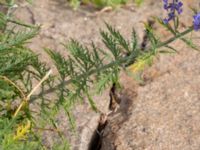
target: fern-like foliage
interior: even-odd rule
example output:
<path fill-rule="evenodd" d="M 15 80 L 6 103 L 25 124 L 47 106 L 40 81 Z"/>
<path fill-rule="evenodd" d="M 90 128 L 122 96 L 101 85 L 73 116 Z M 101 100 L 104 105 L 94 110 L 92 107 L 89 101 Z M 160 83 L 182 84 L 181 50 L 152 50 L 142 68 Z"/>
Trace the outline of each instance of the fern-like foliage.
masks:
<path fill-rule="evenodd" d="M 4 150 L 15 149 L 43 149 L 42 144 L 37 137 L 29 132 L 29 128 L 31 128 L 30 123 L 32 124 L 32 115 L 29 109 L 28 104 L 22 108 L 22 110 L 15 118 L 14 115 L 19 103 L 25 100 L 26 96 L 31 91 L 33 87 L 32 85 L 34 80 L 39 82 L 46 73 L 48 68 L 45 64 L 40 62 L 37 55 L 30 49 L 26 45 L 29 40 L 36 36 L 40 27 L 27 26 L 21 22 L 13 20 L 9 11 L 14 6 L 14 1 L 0 1 L 1 8 L 5 8 L 6 11 L 0 13 L 0 119 L 0 149 L 6 149 Z M 27 123 L 27 119 L 29 123 L 28 126 L 21 126 L 20 131 L 16 129 L 21 125 Z M 24 140 L 14 137 L 22 137 L 24 134 Z M 18 135 L 14 135 L 17 131 Z M 29 138 L 33 140 L 28 141 Z M 21 131 L 23 131 L 23 135 Z M 25 142 L 21 141 L 25 140 Z"/>
<path fill-rule="evenodd" d="M 108 49 L 109 50 L 103 50 L 97 47 L 92 43 L 90 47 L 83 46 L 75 40 L 70 40 L 67 44 L 63 44 L 70 53 L 69 58 L 65 58 L 55 51 L 50 49 L 45 49 L 53 61 L 60 75 L 59 79 L 60 83 L 56 87 L 57 92 L 58 90 L 59 100 L 62 104 L 62 106 L 69 106 L 69 103 L 74 103 L 77 99 L 81 100 L 87 97 L 89 102 L 93 109 L 97 111 L 97 109 L 92 99 L 92 95 L 96 93 L 101 93 L 107 86 L 119 81 L 118 80 L 119 72 L 130 60 L 133 61 L 140 54 L 137 49 L 137 41 L 135 33 L 133 31 L 133 38 L 131 42 L 125 40 L 121 34 L 113 28 L 107 24 L 108 32 L 101 30 L 102 40 L 103 42 Z M 47 90 L 44 94 L 52 92 L 55 88 Z M 130 59 L 126 58 L 130 57 Z M 66 105 L 63 103 L 67 103 Z"/>

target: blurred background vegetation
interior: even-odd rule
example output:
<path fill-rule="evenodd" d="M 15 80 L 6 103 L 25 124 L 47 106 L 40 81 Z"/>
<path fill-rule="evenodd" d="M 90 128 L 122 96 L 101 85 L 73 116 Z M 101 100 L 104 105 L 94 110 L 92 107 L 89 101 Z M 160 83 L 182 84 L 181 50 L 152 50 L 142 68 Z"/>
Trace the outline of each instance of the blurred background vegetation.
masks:
<path fill-rule="evenodd" d="M 115 8 L 120 6 L 123 5 L 127 4 L 129 2 L 133 2 L 137 4 L 138 5 L 139 5 L 145 0 L 67 0 L 69 1 L 71 6 L 76 9 L 81 5 L 79 4 L 92 4 L 93 6 L 98 8 L 109 7 L 109 6 Z"/>

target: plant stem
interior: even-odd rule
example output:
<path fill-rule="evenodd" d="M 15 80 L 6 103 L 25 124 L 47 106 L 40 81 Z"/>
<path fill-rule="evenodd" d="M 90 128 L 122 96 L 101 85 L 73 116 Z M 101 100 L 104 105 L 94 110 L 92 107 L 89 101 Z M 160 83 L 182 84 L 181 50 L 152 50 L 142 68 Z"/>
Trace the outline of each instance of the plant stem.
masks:
<path fill-rule="evenodd" d="M 97 73 L 95 72 L 100 72 L 105 70 L 111 67 L 116 65 L 120 65 L 127 62 L 129 60 L 133 59 L 134 55 L 130 54 L 129 56 L 123 57 L 120 58 L 105 65 L 96 69 L 94 69 L 88 72 L 82 74 L 77 77 L 79 78 L 83 78 L 91 75 Z M 37 95 L 34 95 L 32 98 L 31 96 L 30 102 L 32 102 L 38 98 L 42 96 L 53 92 L 60 88 L 61 86 L 70 84 L 71 83 L 73 79 L 68 79 L 70 80 L 67 80 L 62 83 L 57 84 L 57 85 L 52 88 L 46 90 L 42 92 Z M 188 29 L 180 33 L 179 33 L 175 36 L 163 42 L 157 44 L 156 49 L 160 48 L 171 43 L 176 40 L 193 31 L 193 27 L 189 27 Z M 133 52 L 134 54 L 134 51 Z"/>
<path fill-rule="evenodd" d="M 40 28 L 38 26 L 26 24 L 22 22 L 16 20 L 8 19 L 7 20 L 7 21 L 15 24 L 29 28 L 35 29 L 36 28 Z"/>
<path fill-rule="evenodd" d="M 188 29 L 180 33 L 179 33 L 175 36 L 163 42 L 158 44 L 156 47 L 157 48 L 159 48 L 169 44 L 179 38 L 193 31 L 193 27 L 189 27 Z"/>

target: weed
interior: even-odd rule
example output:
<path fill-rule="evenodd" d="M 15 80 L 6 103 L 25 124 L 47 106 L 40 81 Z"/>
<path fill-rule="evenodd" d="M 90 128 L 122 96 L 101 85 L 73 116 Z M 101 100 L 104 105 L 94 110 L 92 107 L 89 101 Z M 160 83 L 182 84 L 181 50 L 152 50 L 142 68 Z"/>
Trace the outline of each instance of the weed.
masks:
<path fill-rule="evenodd" d="M 30 49 L 25 44 L 35 36 L 41 28 L 25 24 L 20 21 L 13 19 L 10 13 L 0 13 L 0 100 L 0 149 L 6 150 L 13 149 L 19 150 L 22 149 L 47 149 L 42 140 L 39 129 L 43 131 L 49 130 L 59 135 L 60 141 L 52 146 L 52 149 L 69 149 L 70 147 L 57 125 L 55 121 L 55 117 L 60 109 L 64 109 L 70 121 L 72 128 L 75 128 L 75 122 L 71 113 L 71 109 L 73 109 L 77 102 L 87 97 L 89 104 L 94 111 L 99 111 L 92 98 L 94 93 L 100 93 L 108 86 L 118 83 L 120 70 L 125 69 L 134 73 L 143 70 L 146 66 L 150 65 L 158 54 L 165 53 L 176 52 L 176 49 L 168 45 L 179 39 L 195 50 L 199 50 L 197 46 L 189 39 L 184 36 L 191 32 L 195 29 L 195 31 L 199 31 L 199 13 L 196 12 L 194 19 L 194 25 L 179 33 L 179 26 L 178 15 L 166 22 L 159 18 L 154 18 L 173 35 L 165 41 L 161 41 L 156 35 L 153 29 L 147 23 L 146 28 L 147 38 L 150 43 L 150 47 L 147 47 L 148 51 L 142 51 L 135 30 L 132 31 L 132 36 L 129 41 L 123 37 L 119 31 L 106 23 L 108 31 L 101 31 L 102 40 L 107 50 L 96 47 L 93 42 L 89 47 L 82 45 L 77 41 L 72 39 L 68 43 L 63 45 L 71 54 L 66 58 L 59 53 L 51 49 L 46 48 L 45 51 L 53 61 L 58 71 L 57 75 L 51 75 L 51 70 L 46 64 L 41 62 L 36 54 Z M 4 6 L 9 10 L 14 6 L 14 1 L 8 1 L 8 3 L 4 2 Z M 47 95 L 55 92 L 56 95 L 54 100 L 49 100 Z M 31 109 L 30 104 L 31 104 L 41 109 L 36 112 Z M 9 23 L 14 24 L 18 29 L 6 25 Z M 41 90 L 39 94 L 34 94 L 37 89 Z M 171 20 L 175 23 L 172 25 L 168 24 Z M 46 128 L 47 125 L 53 128 Z"/>

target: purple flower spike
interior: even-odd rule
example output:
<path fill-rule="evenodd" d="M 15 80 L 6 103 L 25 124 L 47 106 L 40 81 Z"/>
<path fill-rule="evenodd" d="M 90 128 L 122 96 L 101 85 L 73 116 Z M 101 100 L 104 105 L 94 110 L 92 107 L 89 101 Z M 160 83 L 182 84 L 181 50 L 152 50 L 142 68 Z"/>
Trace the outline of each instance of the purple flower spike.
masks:
<path fill-rule="evenodd" d="M 170 21 L 174 19 L 176 16 L 176 11 L 179 15 L 181 14 L 183 10 L 182 9 L 183 4 L 182 2 L 178 0 L 174 0 L 170 3 L 169 4 L 168 0 L 163 0 L 164 5 L 163 6 L 164 9 L 169 12 L 168 15 L 169 16 L 162 21 L 166 24 Z"/>
<path fill-rule="evenodd" d="M 193 19 L 194 30 L 196 31 L 200 30 L 200 12 L 198 13 L 194 16 L 193 17 L 194 21 Z"/>

